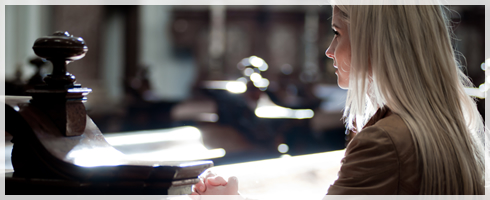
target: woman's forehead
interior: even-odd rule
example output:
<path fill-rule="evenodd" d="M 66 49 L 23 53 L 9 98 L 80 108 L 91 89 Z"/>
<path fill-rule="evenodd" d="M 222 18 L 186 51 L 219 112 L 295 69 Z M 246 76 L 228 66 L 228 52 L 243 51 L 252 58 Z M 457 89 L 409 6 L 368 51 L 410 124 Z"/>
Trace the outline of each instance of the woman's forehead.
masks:
<path fill-rule="evenodd" d="M 336 7 L 334 7 L 334 10 L 332 16 L 332 27 L 339 28 L 341 28 L 343 23 L 343 21 L 341 19 L 340 14 L 340 10 Z"/>
<path fill-rule="evenodd" d="M 333 8 L 332 17 L 335 18 L 333 17 L 338 18 L 338 13 L 339 15 L 340 11 L 338 7 L 334 6 Z"/>

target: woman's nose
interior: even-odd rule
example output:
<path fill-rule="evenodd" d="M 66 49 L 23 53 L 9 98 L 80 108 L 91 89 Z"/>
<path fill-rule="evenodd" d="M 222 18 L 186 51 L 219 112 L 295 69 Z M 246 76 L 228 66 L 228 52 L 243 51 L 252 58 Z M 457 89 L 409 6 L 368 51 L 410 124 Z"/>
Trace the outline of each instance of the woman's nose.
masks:
<path fill-rule="evenodd" d="M 325 55 L 330 58 L 333 59 L 334 53 L 333 49 L 331 46 L 326 50 Z"/>

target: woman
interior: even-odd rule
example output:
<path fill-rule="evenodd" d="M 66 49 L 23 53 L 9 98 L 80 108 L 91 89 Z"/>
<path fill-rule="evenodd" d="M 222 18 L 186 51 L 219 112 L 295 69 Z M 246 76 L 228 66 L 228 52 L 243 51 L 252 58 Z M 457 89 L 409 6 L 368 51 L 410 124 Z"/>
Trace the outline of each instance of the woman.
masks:
<path fill-rule="evenodd" d="M 485 179 L 484 150 L 484 128 L 482 119 L 476 108 L 475 102 L 464 92 L 464 85 L 471 85 L 468 79 L 459 69 L 451 44 L 447 21 L 443 6 L 337 6 L 333 8 L 332 26 L 335 36 L 325 55 L 334 60 L 339 87 L 349 90 L 344 115 L 352 139 L 347 147 L 338 178 L 328 190 L 328 194 L 445 194 L 470 195 L 484 194 Z M 217 192 L 224 194 L 235 194 L 236 179 L 231 178 L 229 183 L 220 177 L 209 176 L 196 187 L 196 193 L 203 194 Z"/>

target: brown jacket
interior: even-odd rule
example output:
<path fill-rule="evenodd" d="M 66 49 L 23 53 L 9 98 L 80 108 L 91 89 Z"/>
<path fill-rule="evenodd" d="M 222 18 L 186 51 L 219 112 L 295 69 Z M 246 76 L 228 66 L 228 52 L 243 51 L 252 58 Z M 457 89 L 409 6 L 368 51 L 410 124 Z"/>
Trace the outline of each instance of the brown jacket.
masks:
<path fill-rule="evenodd" d="M 328 190 L 328 195 L 396 195 L 414 195 L 419 194 L 421 179 L 421 172 L 418 168 L 418 160 L 415 151 L 415 146 L 408 128 L 402 119 L 396 114 L 387 109 L 380 109 L 369 121 L 363 129 L 353 137 L 346 149 L 345 156 L 342 160 L 342 165 L 338 175 L 338 179 L 334 183 Z"/>

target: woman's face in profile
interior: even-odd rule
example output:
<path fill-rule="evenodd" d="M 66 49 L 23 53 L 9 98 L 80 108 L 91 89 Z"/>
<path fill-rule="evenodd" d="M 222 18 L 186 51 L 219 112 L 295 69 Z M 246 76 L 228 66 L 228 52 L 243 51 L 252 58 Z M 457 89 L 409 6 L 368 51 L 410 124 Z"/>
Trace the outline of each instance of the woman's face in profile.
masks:
<path fill-rule="evenodd" d="M 332 28 L 335 34 L 335 35 L 329 47 L 326 52 L 326 56 L 334 60 L 333 66 L 337 69 L 335 72 L 338 77 L 338 86 L 344 89 L 348 89 L 349 85 L 349 79 L 351 60 L 351 48 L 348 29 L 347 25 L 340 17 L 340 11 L 336 6 L 333 11 L 332 22 Z"/>

